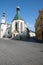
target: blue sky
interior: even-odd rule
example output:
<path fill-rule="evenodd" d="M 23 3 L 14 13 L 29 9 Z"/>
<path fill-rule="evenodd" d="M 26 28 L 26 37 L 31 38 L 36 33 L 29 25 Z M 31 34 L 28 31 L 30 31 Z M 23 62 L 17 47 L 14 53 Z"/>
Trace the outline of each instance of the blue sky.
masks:
<path fill-rule="evenodd" d="M 34 31 L 35 20 L 37 17 L 39 13 L 38 12 L 39 10 L 43 8 L 43 0 L 0 0 L 0 23 L 1 21 L 2 13 L 5 12 L 6 14 L 6 20 L 8 23 L 12 23 L 11 22 L 14 17 L 16 13 L 16 7 L 19 6 L 20 6 L 21 11 L 20 14 L 22 18 L 23 18 L 27 25 L 29 29 L 32 29 L 30 30 Z"/>

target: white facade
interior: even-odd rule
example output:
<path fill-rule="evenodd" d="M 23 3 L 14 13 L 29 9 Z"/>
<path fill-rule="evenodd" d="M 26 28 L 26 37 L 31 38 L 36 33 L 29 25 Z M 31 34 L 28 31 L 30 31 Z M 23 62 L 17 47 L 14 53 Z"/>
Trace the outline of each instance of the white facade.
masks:
<path fill-rule="evenodd" d="M 24 32 L 25 30 L 25 24 L 23 20 L 14 20 L 12 23 L 12 30 L 11 31 L 14 36 L 15 34 L 15 36 L 20 34 Z M 17 21 L 17 31 L 16 28 L 16 24 L 15 26 L 16 23 Z M 22 27 L 21 25 L 22 22 Z M 21 30 L 21 28 L 22 28 L 22 29 Z"/>
<path fill-rule="evenodd" d="M 17 21 L 17 32 L 18 30 L 21 34 L 21 22 L 22 24 L 22 32 L 23 32 L 25 28 L 24 27 L 24 21 L 20 20 L 14 20 L 12 23 L 12 32 L 16 32 L 16 28 L 15 30 L 16 25 L 15 25 Z"/>
<path fill-rule="evenodd" d="M 11 38 L 12 34 L 11 36 L 11 24 L 8 24 L 5 34 L 5 37 L 10 38 Z"/>
<path fill-rule="evenodd" d="M 35 37 L 35 32 L 31 31 L 29 33 L 30 37 Z"/>
<path fill-rule="evenodd" d="M 16 38 L 20 36 L 24 37 L 24 39 L 27 35 L 27 27 L 26 23 L 22 20 L 14 20 L 12 23 L 12 29 L 11 30 L 12 34 L 12 38 L 16 37 Z M 17 21 L 17 31 L 16 28 L 14 27 L 16 27 L 15 23 L 16 24 Z M 22 30 L 21 27 L 21 22 L 22 24 Z M 28 34 L 29 36 L 29 31 Z"/>
<path fill-rule="evenodd" d="M 7 37 L 11 37 L 11 25 L 9 24 L 1 24 L 1 28 L 0 31 L 1 29 L 0 33 L 0 37 L 3 38 L 4 36 Z"/>
<path fill-rule="evenodd" d="M 1 24 L 1 39 L 5 34 L 5 32 L 7 28 L 7 24 Z"/>

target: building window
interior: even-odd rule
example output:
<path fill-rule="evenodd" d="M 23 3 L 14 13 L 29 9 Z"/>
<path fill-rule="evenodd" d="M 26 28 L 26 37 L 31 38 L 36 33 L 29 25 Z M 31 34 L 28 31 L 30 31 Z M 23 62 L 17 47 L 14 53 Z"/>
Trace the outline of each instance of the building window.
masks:
<path fill-rule="evenodd" d="M 17 32 L 17 21 L 15 24 L 15 29 Z"/>
<path fill-rule="evenodd" d="M 43 24 L 43 17 L 42 19 L 42 26 Z"/>
<path fill-rule="evenodd" d="M 39 18 L 41 19 L 41 23 L 43 24 L 43 18 Z"/>
<path fill-rule="evenodd" d="M 9 30 L 8 33 L 9 35 Z"/>
<path fill-rule="evenodd" d="M 21 33 L 22 31 L 22 21 L 21 23 Z"/>

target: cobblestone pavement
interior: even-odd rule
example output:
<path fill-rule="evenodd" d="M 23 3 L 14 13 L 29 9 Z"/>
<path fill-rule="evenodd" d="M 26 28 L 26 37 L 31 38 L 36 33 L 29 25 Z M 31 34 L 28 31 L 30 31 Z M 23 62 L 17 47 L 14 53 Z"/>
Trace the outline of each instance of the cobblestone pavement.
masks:
<path fill-rule="evenodd" d="M 3 39 L 0 39 L 0 65 L 43 65 L 43 44 L 41 43 L 30 42 L 28 41 L 29 42 L 25 41 L 21 41 L 15 40 L 11 40 L 5 39 L 7 40 Z"/>

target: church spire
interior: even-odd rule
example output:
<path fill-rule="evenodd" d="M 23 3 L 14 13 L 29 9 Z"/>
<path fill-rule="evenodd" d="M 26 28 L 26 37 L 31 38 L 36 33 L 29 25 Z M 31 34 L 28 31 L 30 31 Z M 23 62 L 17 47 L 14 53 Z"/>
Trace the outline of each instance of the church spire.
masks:
<path fill-rule="evenodd" d="M 20 8 L 19 5 L 16 9 L 17 13 L 20 14 Z"/>
<path fill-rule="evenodd" d="M 13 20 L 19 20 L 17 19 L 22 20 L 21 16 L 20 15 L 20 7 L 18 5 L 16 9 L 16 14 Z"/>
<path fill-rule="evenodd" d="M 6 23 L 5 16 L 5 12 L 4 14 L 3 12 L 2 19 L 1 23 Z"/>

